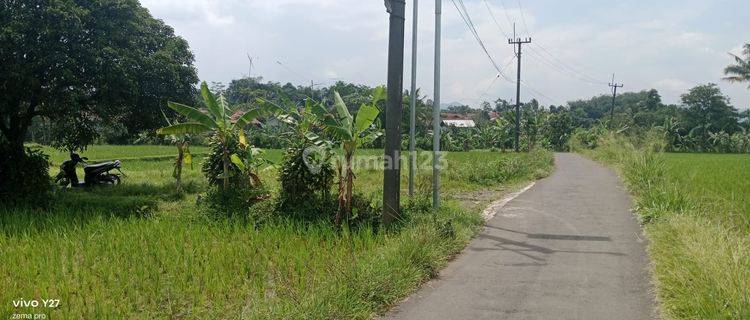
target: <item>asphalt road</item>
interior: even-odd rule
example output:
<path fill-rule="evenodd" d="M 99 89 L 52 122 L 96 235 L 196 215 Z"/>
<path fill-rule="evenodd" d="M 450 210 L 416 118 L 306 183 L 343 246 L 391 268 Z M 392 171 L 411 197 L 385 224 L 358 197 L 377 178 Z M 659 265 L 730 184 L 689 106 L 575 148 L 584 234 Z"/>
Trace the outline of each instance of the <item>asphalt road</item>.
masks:
<path fill-rule="evenodd" d="M 395 319 L 655 319 L 655 305 L 651 292 L 648 270 L 648 258 L 645 252 L 646 241 L 637 221 L 630 211 L 631 200 L 618 178 L 612 171 L 594 162 L 574 154 L 555 154 L 556 168 L 551 176 L 538 182 L 534 187 L 511 201 L 490 220 L 483 231 L 469 245 L 441 274 L 439 278 L 427 284 L 385 317 Z"/>

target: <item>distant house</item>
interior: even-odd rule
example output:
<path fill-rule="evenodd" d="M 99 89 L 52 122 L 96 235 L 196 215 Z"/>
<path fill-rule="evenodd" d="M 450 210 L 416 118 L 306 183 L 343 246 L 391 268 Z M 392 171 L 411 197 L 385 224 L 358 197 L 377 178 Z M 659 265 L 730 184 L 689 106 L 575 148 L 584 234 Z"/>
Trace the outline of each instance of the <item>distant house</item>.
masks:
<path fill-rule="evenodd" d="M 463 115 L 454 113 L 443 113 L 441 115 L 442 123 L 444 126 L 460 128 L 472 128 L 476 126 L 475 122 L 467 115 Z"/>
<path fill-rule="evenodd" d="M 450 127 L 465 128 L 472 128 L 476 126 L 474 121 L 472 120 L 461 119 L 459 120 L 444 120 L 442 121 L 443 125 Z"/>
<path fill-rule="evenodd" d="M 489 115 L 490 121 L 494 121 L 500 117 L 500 114 L 498 112 L 494 111 L 493 111 L 489 113 Z"/>

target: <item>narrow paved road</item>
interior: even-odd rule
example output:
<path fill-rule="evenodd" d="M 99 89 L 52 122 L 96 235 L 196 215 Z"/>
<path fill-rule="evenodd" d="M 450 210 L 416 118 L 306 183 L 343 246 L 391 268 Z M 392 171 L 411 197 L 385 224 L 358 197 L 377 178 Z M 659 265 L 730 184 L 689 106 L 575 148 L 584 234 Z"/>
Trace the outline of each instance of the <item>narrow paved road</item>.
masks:
<path fill-rule="evenodd" d="M 401 319 L 655 319 L 654 303 L 650 291 L 647 256 L 645 252 L 645 242 L 636 219 L 630 212 L 631 200 L 618 178 L 612 171 L 594 162 L 574 154 L 555 154 L 556 170 L 551 176 L 538 182 L 535 186 L 510 202 L 491 219 L 483 231 L 441 274 L 439 279 L 430 282 L 390 313 L 386 318 Z"/>

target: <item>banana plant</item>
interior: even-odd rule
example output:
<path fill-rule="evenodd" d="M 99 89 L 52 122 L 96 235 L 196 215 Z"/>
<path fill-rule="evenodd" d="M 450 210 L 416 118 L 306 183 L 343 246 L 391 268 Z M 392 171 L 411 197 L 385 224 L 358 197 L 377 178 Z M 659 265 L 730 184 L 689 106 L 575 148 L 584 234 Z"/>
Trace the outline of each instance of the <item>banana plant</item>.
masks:
<path fill-rule="evenodd" d="M 365 144 L 373 141 L 382 135 L 381 131 L 377 129 L 375 120 L 380 112 L 376 105 L 385 99 L 385 87 L 379 87 L 374 90 L 371 102 L 360 107 L 355 117 L 351 115 L 338 92 L 334 92 L 334 107 L 335 113 L 331 113 L 318 103 L 311 107 L 312 111 L 316 117 L 317 123 L 330 138 L 339 143 L 343 156 L 343 164 L 341 158 L 337 162 L 337 170 L 339 178 L 338 189 L 338 211 L 335 218 L 335 224 L 340 225 L 342 216 L 349 217 L 352 212 L 352 205 L 354 182 L 355 176 L 353 170 L 353 158 L 358 148 Z M 330 146 L 332 143 L 314 132 L 310 131 L 304 135 L 317 146 L 322 147 Z"/>
<path fill-rule="evenodd" d="M 257 188 L 262 186 L 260 178 L 257 173 L 263 165 L 271 164 L 262 156 L 265 154 L 263 150 L 255 147 L 249 144 L 246 136 L 244 130 L 239 130 L 239 147 L 242 153 L 238 154 L 236 153 L 231 155 L 230 158 L 232 162 L 240 171 L 245 177 L 249 178 L 252 187 Z"/>
<path fill-rule="evenodd" d="M 172 134 L 167 137 L 171 144 L 176 145 L 178 153 L 174 163 L 173 176 L 176 180 L 176 188 L 177 194 L 182 194 L 182 173 L 183 165 L 188 165 L 192 166 L 192 154 L 190 153 L 189 146 L 191 141 L 191 137 L 189 134 L 177 135 Z M 168 125 L 172 126 L 172 123 L 163 111 L 161 110 L 163 116 Z"/>
<path fill-rule="evenodd" d="M 168 106 L 180 114 L 188 118 L 190 122 L 174 124 L 157 130 L 157 133 L 161 135 L 173 135 L 196 134 L 207 132 L 211 132 L 219 141 L 223 151 L 222 156 L 223 173 L 220 177 L 223 181 L 223 187 L 225 190 L 229 188 L 229 179 L 231 175 L 229 168 L 231 160 L 228 145 L 230 139 L 236 136 L 239 131 L 250 123 L 254 119 L 280 111 L 268 106 L 261 108 L 254 108 L 247 111 L 233 123 L 231 117 L 236 110 L 229 107 L 223 95 L 219 95 L 218 100 L 215 96 L 209 89 L 207 84 L 204 81 L 201 85 L 201 94 L 208 112 L 206 113 L 202 112 L 197 108 L 173 102 L 168 102 Z"/>

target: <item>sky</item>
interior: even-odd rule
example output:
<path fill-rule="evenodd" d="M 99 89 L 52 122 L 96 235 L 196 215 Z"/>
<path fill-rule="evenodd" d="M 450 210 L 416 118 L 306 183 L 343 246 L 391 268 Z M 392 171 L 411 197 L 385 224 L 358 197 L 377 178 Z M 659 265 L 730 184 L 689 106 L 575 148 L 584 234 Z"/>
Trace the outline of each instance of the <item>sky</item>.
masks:
<path fill-rule="evenodd" d="M 489 54 L 502 71 L 501 77 L 477 42 L 451 0 L 443 0 L 442 73 L 441 95 L 443 103 L 458 102 L 476 106 L 484 100 L 492 101 L 498 98 L 514 101 L 516 66 L 513 49 L 506 38 L 513 33 L 512 23 L 516 24 L 517 37 L 532 37 L 532 43 L 523 47 L 521 101 L 537 98 L 543 105 L 561 105 L 568 101 L 610 93 L 609 83 L 615 73 L 615 82 L 624 84 L 620 92 L 657 88 L 665 103 L 679 103 L 680 95 L 699 84 L 716 83 L 738 109 L 750 109 L 750 91 L 747 84 L 732 84 L 722 80 L 724 67 L 733 62 L 729 52 L 740 54 L 743 43 L 748 43 L 750 0 L 643 0 L 619 1 L 582 0 L 463 0 L 466 9 Z M 265 80 L 302 85 L 329 85 L 339 80 L 374 86 L 385 83 L 388 39 L 388 19 L 383 0 L 140 0 L 154 17 L 163 20 L 188 41 L 196 57 L 196 64 L 200 78 L 206 81 L 226 82 L 249 75 L 262 76 Z M 435 1 L 419 0 L 417 83 L 423 94 L 432 97 L 433 85 Z M 407 0 L 404 78 L 404 89 L 409 89 L 411 75 L 412 1 Z"/>

